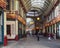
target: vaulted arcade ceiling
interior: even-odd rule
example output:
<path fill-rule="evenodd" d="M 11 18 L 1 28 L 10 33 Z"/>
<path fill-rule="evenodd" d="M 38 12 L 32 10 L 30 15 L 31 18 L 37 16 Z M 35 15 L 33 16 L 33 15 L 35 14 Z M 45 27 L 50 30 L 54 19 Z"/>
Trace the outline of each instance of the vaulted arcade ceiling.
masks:
<path fill-rule="evenodd" d="M 54 6 L 58 0 L 30 0 L 31 2 L 30 10 L 27 14 L 27 16 L 34 16 L 34 12 L 38 14 L 37 15 L 35 14 L 37 16 L 41 16 L 39 15 L 44 16 L 49 13 L 49 12 Z"/>
<path fill-rule="evenodd" d="M 45 18 L 43 17 L 50 13 L 51 9 L 52 10 L 53 7 L 54 9 L 55 4 L 58 4 L 56 3 L 60 1 L 60 0 L 22 0 L 23 3 L 27 11 L 27 17 L 30 18 L 36 19 L 34 18 L 39 17 L 40 17 L 41 21 L 42 20 Z M 40 20 L 39 22 L 35 20 L 35 22 L 39 24 L 40 22 L 41 24 Z"/>

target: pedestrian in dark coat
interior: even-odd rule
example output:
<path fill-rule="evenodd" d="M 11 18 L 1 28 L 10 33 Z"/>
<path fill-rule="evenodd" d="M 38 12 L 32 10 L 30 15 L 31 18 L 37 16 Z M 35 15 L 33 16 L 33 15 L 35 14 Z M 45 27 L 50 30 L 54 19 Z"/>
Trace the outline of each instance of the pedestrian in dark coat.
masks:
<path fill-rule="evenodd" d="M 37 36 L 37 41 L 41 40 L 39 38 L 40 35 L 38 31 Z"/>

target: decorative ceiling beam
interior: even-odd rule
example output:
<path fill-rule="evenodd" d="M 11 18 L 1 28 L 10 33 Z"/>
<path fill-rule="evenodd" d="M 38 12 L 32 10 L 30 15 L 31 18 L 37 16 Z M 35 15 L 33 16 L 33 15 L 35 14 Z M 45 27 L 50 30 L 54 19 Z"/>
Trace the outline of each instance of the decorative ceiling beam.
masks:
<path fill-rule="evenodd" d="M 39 13 L 41 10 L 42 14 L 44 12 L 43 9 L 36 7 L 31 7 L 35 9 L 32 10 L 37 10 Z"/>
<path fill-rule="evenodd" d="M 50 14 L 56 7 L 59 3 L 59 0 L 57 0 L 53 7 L 52 8 L 48 13 L 48 14 L 45 15 L 46 17 L 50 15 Z"/>
<path fill-rule="evenodd" d="M 22 7 L 25 13 L 27 12 L 25 6 L 24 6 L 22 1 L 20 0 L 19 0 Z"/>
<path fill-rule="evenodd" d="M 1 6 L 4 10 L 5 9 L 7 4 L 5 0 L 0 0 L 0 8 Z"/>
<path fill-rule="evenodd" d="M 27 0 L 21 0 L 27 12 L 29 10 L 29 6 L 32 6 L 30 5 L 31 3 L 31 2 Z M 28 2 L 28 3 L 27 4 L 27 2 Z"/>
<path fill-rule="evenodd" d="M 36 18 L 40 16 L 38 16 L 26 16 L 26 18 Z"/>

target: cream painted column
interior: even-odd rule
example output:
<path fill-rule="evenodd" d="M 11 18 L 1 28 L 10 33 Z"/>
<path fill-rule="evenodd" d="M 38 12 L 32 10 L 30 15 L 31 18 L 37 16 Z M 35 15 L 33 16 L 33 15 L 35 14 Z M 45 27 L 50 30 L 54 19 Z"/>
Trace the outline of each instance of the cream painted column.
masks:
<path fill-rule="evenodd" d="M 56 25 L 55 23 L 55 29 L 54 38 L 56 41 Z"/>
<path fill-rule="evenodd" d="M 22 17 L 24 17 L 24 13 L 22 8 Z"/>
<path fill-rule="evenodd" d="M 45 33 L 45 26 L 43 26 L 43 33 Z"/>
<path fill-rule="evenodd" d="M 55 25 L 55 35 L 56 33 L 56 23 Z"/>
<path fill-rule="evenodd" d="M 23 7 L 21 7 L 21 15 L 23 18 Z"/>
<path fill-rule="evenodd" d="M 6 23 L 7 19 L 6 21 L 7 16 L 6 18 L 6 12 L 4 10 L 4 46 L 8 45 L 7 44 L 7 33 L 6 29 L 7 31 L 6 27 Z"/>
<path fill-rule="evenodd" d="M 17 42 L 18 38 L 18 20 L 16 18 L 15 25 L 15 29 L 16 35 L 15 39 Z"/>
<path fill-rule="evenodd" d="M 6 27 L 6 12 L 4 12 L 4 36 L 7 36 Z"/>
<path fill-rule="evenodd" d="M 15 39 L 17 42 L 18 38 L 18 22 L 17 18 L 18 14 L 17 16 L 19 9 L 19 1 L 17 0 L 13 1 L 16 3 L 14 4 L 15 6 L 14 10 L 17 11 L 16 16 L 15 27 L 16 35 Z"/>
<path fill-rule="evenodd" d="M 15 6 L 14 10 L 17 11 L 19 10 L 19 1 L 17 0 L 13 1 L 15 2 Z M 18 21 L 16 18 L 15 24 L 16 28 L 15 26 L 16 30 L 15 28 L 16 34 L 17 36 L 18 34 Z M 16 17 L 17 18 L 17 14 Z"/>
<path fill-rule="evenodd" d="M 12 12 L 12 0 L 10 0 L 10 9 Z"/>
<path fill-rule="evenodd" d="M 15 6 L 14 10 L 17 11 L 19 11 L 19 1 L 17 0 L 15 0 Z"/>
<path fill-rule="evenodd" d="M 18 35 L 18 20 L 14 21 L 17 23 L 15 23 L 16 29 L 16 35 Z"/>

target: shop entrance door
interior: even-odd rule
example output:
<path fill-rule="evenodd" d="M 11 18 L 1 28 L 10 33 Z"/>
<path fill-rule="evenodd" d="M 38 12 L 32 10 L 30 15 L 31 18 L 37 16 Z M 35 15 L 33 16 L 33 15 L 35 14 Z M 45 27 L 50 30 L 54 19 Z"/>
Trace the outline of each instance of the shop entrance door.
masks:
<path fill-rule="evenodd" d="M 11 25 L 7 25 L 7 35 L 11 36 Z"/>

